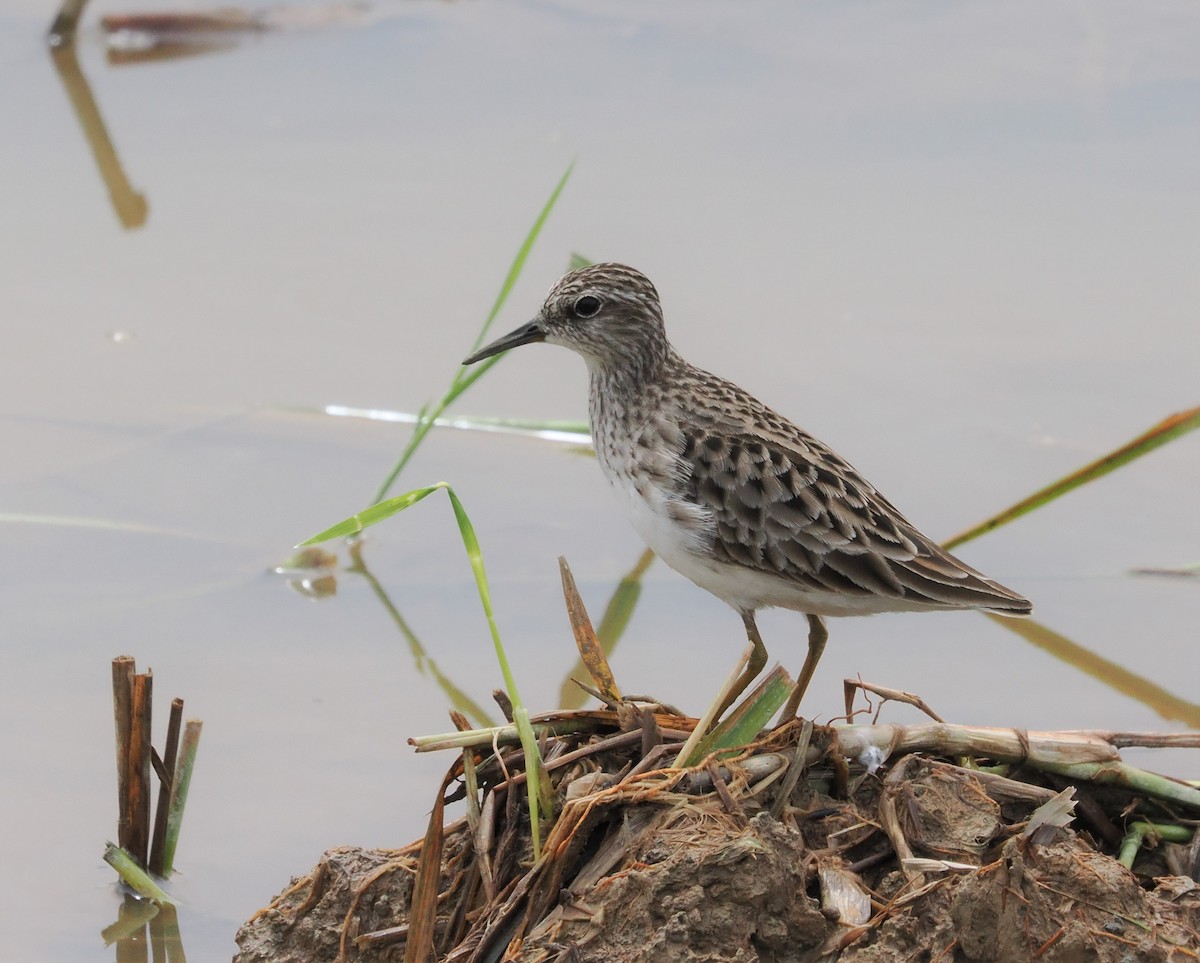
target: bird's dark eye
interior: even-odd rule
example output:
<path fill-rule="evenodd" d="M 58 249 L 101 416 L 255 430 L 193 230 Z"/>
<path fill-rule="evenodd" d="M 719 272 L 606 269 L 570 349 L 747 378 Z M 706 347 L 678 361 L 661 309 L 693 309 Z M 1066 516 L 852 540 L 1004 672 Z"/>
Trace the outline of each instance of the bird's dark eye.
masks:
<path fill-rule="evenodd" d="M 600 310 L 602 303 L 600 299 L 591 295 L 584 295 L 575 302 L 574 311 L 577 317 L 582 318 L 590 318 L 596 315 Z"/>

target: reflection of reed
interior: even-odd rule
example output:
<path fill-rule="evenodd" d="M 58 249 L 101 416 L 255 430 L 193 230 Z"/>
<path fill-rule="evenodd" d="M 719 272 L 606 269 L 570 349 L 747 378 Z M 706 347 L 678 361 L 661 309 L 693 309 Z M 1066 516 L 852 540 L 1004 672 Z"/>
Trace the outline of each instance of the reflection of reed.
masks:
<path fill-rule="evenodd" d="M 101 20 L 101 27 L 110 34 L 120 31 L 128 31 L 145 34 L 151 37 L 197 35 L 221 33 L 261 32 L 269 28 L 258 15 L 235 9 L 223 9 L 210 12 L 186 13 L 164 12 L 105 15 Z"/>
<path fill-rule="evenodd" d="M 140 228 L 146 221 L 148 206 L 145 196 L 135 191 L 128 181 L 100 114 L 86 79 L 79 67 L 72 42 L 67 42 L 51 50 L 51 57 L 59 74 L 109 193 L 111 202 L 123 227 L 128 228 Z"/>
<path fill-rule="evenodd" d="M 63 45 L 70 45 L 73 41 L 78 22 L 87 0 L 64 0 L 47 36 L 52 47 Z"/>
<path fill-rule="evenodd" d="M 353 563 L 345 571 L 363 576 L 387 611 L 408 643 L 417 671 L 423 675 L 428 674 L 438 685 L 449 699 L 454 707 L 474 721 L 477 726 L 494 726 L 495 722 L 487 712 L 467 695 L 451 680 L 443 674 L 435 662 L 428 656 L 424 647 L 398 610 L 390 600 L 386 591 L 367 567 L 362 556 L 362 541 L 350 542 L 349 553 Z"/>
<path fill-rule="evenodd" d="M 118 911 L 118 919 L 101 933 L 106 945 L 116 944 L 116 960 L 120 963 L 146 963 L 149 956 L 157 963 L 187 963 L 175 907 L 169 904 L 157 904 L 151 900 L 138 898 L 127 893 Z M 148 945 L 153 955 L 147 952 Z"/>
<path fill-rule="evenodd" d="M 120 66 L 182 59 L 235 49 L 236 43 L 213 39 L 208 41 L 190 40 L 183 42 L 157 42 L 145 48 L 133 47 L 127 48 L 109 47 L 106 55 L 108 63 L 113 66 Z"/>
<path fill-rule="evenodd" d="M 107 38 L 107 61 L 115 66 L 180 59 L 235 49 L 238 36 L 261 33 L 271 28 L 257 15 L 234 9 L 201 13 L 140 13 L 104 16 L 100 21 Z"/>
<path fill-rule="evenodd" d="M 1089 675 L 1113 689 L 1149 706 L 1165 719 L 1182 722 L 1194 728 L 1200 728 L 1200 706 L 1174 695 L 1154 683 L 1103 657 L 1030 619 L 1015 619 L 984 613 L 994 621 L 1019 635 L 1034 645 Z"/>
<path fill-rule="evenodd" d="M 646 549 L 630 572 L 624 576 L 611 597 L 596 632 L 596 636 L 606 656 L 611 656 L 626 628 L 641 594 L 641 578 L 654 559 L 653 551 Z M 560 708 L 575 709 L 581 707 L 588 697 L 587 693 L 572 681 L 576 678 L 589 679 L 587 668 L 581 658 L 567 674 L 560 691 Z"/>
<path fill-rule="evenodd" d="M 186 963 L 182 939 L 175 906 L 164 905 L 156 916 L 150 920 L 149 927 L 150 942 L 152 950 L 152 957 L 155 962 L 166 960 L 170 963 Z"/>
<path fill-rule="evenodd" d="M 138 898 L 127 891 L 118 910 L 118 918 L 101 932 L 101 937 L 106 946 L 116 944 L 120 947 L 128 942 L 139 941 L 144 942 L 144 932 L 146 924 L 158 914 L 160 906 L 151 900 Z M 118 956 L 119 960 L 123 956 L 119 947 Z"/>

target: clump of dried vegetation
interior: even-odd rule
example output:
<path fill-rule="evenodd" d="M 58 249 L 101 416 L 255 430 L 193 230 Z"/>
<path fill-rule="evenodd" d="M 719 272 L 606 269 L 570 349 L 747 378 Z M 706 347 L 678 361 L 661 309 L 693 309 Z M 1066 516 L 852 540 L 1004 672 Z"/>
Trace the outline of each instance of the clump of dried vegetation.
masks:
<path fill-rule="evenodd" d="M 491 961 L 856 960 L 1185 960 L 1200 957 L 1199 788 L 1125 764 L 1119 750 L 1129 746 L 1197 746 L 1196 734 L 1043 732 L 930 724 L 817 726 L 799 718 L 760 732 L 745 745 L 701 749 L 701 757 L 679 760 L 699 722 L 665 706 L 620 701 L 568 576 L 568 610 L 605 710 L 550 713 L 531 719 L 540 752 L 540 845 L 534 842 L 525 787 L 527 755 L 514 726 L 474 731 L 455 713 L 456 733 L 413 740 L 419 750 L 459 750 L 435 799 L 426 838 L 400 850 L 334 849 L 241 928 L 237 960 Z M 848 681 L 847 720 L 857 691 L 924 704 L 908 695 Z M 732 715 L 753 718 L 754 703 L 768 698 L 769 684 L 750 695 Z M 444 826 L 446 805 L 464 800 L 466 815 Z"/>

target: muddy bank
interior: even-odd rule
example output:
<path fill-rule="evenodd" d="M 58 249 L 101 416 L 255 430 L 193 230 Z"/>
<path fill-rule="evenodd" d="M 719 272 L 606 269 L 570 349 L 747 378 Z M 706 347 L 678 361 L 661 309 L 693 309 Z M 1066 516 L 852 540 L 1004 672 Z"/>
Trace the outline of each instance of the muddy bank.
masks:
<path fill-rule="evenodd" d="M 544 737 L 544 754 L 556 797 L 541 860 L 533 863 L 524 791 L 510 791 L 524 761 L 519 746 L 467 750 L 479 790 L 467 817 L 443 828 L 440 804 L 425 840 L 400 850 L 332 850 L 240 929 L 238 961 L 428 960 L 617 961 L 1091 961 L 1187 960 L 1200 958 L 1200 853 L 1196 843 L 1168 844 L 1150 830 L 1132 850 L 1128 831 L 1135 822 L 1188 838 L 1200 812 L 1200 793 L 1179 783 L 1129 785 L 1114 747 L 1096 734 L 1043 734 L 955 727 L 783 727 L 730 758 L 685 771 L 660 764 L 691 719 L 643 713 L 574 713 L 571 733 Z M 939 741 L 959 759 L 964 745 L 1001 772 L 977 771 L 934 757 Z M 449 773 L 439 803 L 464 797 L 462 760 Z M 1090 780 L 1048 772 L 1053 767 L 1086 767 Z M 1131 870 L 1116 858 L 1124 845 Z"/>

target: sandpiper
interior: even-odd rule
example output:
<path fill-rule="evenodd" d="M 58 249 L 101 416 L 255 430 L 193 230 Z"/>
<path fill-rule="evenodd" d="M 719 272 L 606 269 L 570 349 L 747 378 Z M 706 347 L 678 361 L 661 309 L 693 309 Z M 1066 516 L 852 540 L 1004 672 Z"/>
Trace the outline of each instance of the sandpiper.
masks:
<path fill-rule="evenodd" d="M 759 608 L 780 607 L 805 613 L 809 623 L 808 654 L 782 718 L 793 717 L 828 639 L 823 616 L 864 615 L 892 611 L 981 609 L 1018 617 L 1032 612 L 1031 602 L 945 552 L 915 527 L 841 456 L 734 384 L 686 362 L 667 340 L 658 292 L 641 272 L 618 263 L 601 263 L 566 274 L 553 285 L 538 315 L 530 322 L 469 356 L 466 365 L 527 343 L 545 342 L 570 348 L 582 356 L 590 373 L 589 416 L 594 446 L 603 471 L 638 533 L 664 562 L 739 612 L 753 651 L 747 666 L 721 710 L 760 672 L 768 657 L 754 619 Z"/>

